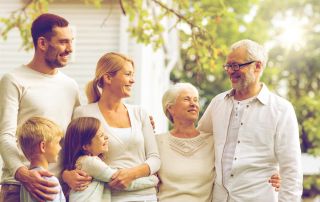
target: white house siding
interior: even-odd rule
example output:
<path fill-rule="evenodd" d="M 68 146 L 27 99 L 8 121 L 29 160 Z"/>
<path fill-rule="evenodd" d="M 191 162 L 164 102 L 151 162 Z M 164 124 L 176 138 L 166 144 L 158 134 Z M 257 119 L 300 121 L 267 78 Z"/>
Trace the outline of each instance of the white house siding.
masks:
<path fill-rule="evenodd" d="M 128 20 L 122 13 L 118 4 L 109 4 L 105 5 L 100 9 L 74 1 L 63 1 L 59 3 L 50 4 L 49 12 L 55 13 L 65 17 L 70 23 L 74 31 L 75 38 L 74 51 L 70 64 L 61 70 L 75 79 L 79 85 L 81 93 L 82 103 L 86 103 L 84 92 L 85 84 L 93 77 L 96 63 L 103 54 L 110 51 L 114 51 L 123 53 L 132 57 L 136 65 L 136 73 L 135 86 L 133 92 L 133 96 L 126 101 L 130 103 L 142 105 L 154 117 L 156 124 L 156 133 L 167 131 L 167 121 L 162 111 L 161 101 L 161 97 L 164 91 L 169 86 L 169 76 L 172 66 L 178 57 L 178 42 L 176 33 L 172 31 L 168 34 L 164 33 L 164 37 L 168 38 L 170 46 L 167 47 L 169 51 L 169 67 L 164 62 L 164 54 L 162 50 L 154 52 L 151 46 L 146 46 L 136 43 L 134 39 L 130 38 L 127 32 Z M 7 40 L 0 39 L 0 77 L 6 72 L 22 64 L 28 63 L 32 58 L 33 54 L 33 50 L 26 52 L 20 48 L 22 42 L 19 35 L 19 31 L 15 30 L 10 32 Z M 0 0 L 0 17 L 8 17 L 11 11 L 18 9 L 22 6 L 21 0 Z"/>

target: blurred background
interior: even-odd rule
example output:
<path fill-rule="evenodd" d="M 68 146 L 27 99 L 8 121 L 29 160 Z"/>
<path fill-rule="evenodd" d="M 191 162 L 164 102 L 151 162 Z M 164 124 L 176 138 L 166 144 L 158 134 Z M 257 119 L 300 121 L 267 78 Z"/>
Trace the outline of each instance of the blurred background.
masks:
<path fill-rule="evenodd" d="M 214 96 L 230 88 L 229 80 L 222 67 L 230 45 L 240 39 L 248 38 L 265 45 L 269 52 L 269 61 L 262 80 L 275 92 L 291 101 L 295 108 L 300 128 L 300 134 L 304 175 L 304 201 L 319 201 L 320 189 L 320 104 L 320 27 L 320 0 L 314 0 L 153 0 L 0 0 L 0 77 L 6 72 L 22 64 L 26 64 L 31 60 L 33 53 L 30 31 L 31 21 L 43 12 L 51 12 L 65 17 L 70 23 L 75 38 L 74 43 L 74 51 L 72 55 L 70 64 L 61 70 L 77 81 L 80 87 L 82 103 L 86 104 L 83 87 L 93 76 L 96 63 L 102 54 L 111 51 L 124 53 L 134 59 L 136 68 L 136 81 L 133 94 L 126 102 L 142 105 L 154 117 L 156 124 L 156 132 L 160 133 L 168 130 L 168 124 L 162 111 L 161 100 L 162 94 L 170 84 L 178 82 L 190 82 L 197 86 L 200 92 L 202 112 Z"/>

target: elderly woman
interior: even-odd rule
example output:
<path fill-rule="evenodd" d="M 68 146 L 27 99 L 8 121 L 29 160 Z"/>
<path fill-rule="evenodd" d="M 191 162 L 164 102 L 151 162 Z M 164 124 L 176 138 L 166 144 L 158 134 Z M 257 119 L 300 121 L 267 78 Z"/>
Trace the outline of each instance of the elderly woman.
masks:
<path fill-rule="evenodd" d="M 174 127 L 169 132 L 162 134 L 156 136 L 162 163 L 158 175 L 160 179 L 158 198 L 160 202 L 211 202 L 215 176 L 213 134 L 202 133 L 197 130 L 195 126 L 199 116 L 199 97 L 197 89 L 192 85 L 188 83 L 178 83 L 167 90 L 163 96 L 162 103 L 164 112 Z M 271 180 L 272 186 L 279 187 L 279 181 L 278 176 L 274 176 Z"/>
<path fill-rule="evenodd" d="M 74 113 L 74 118 L 78 117 L 89 116 L 99 119 L 103 126 L 109 138 L 109 150 L 106 155 L 106 162 L 109 166 L 120 170 L 112 176 L 112 181 L 107 184 L 112 188 L 111 197 L 111 202 L 136 201 L 146 201 L 150 202 L 157 201 L 155 187 L 145 189 L 136 191 L 127 191 L 123 190 L 134 180 L 144 176 L 148 176 L 157 172 L 160 166 L 160 159 L 154 133 L 148 115 L 141 107 L 125 104 L 123 100 L 131 95 L 131 90 L 134 83 L 134 64 L 132 60 L 121 54 L 112 52 L 106 54 L 101 57 L 97 64 L 95 78 L 87 85 L 87 97 L 90 104 L 77 108 Z M 64 177 L 68 184 L 77 184 L 68 179 Z"/>
<path fill-rule="evenodd" d="M 173 125 L 172 131 L 162 134 L 156 136 L 159 150 L 161 156 L 162 164 L 158 174 L 160 180 L 158 198 L 160 202 L 172 201 L 177 202 L 181 201 L 196 202 L 204 202 L 211 201 L 215 175 L 214 168 L 214 153 L 213 134 L 201 133 L 194 127 L 199 116 L 199 111 L 198 92 L 195 87 L 188 83 L 179 83 L 170 88 L 163 96 L 162 104 L 164 112 Z"/>

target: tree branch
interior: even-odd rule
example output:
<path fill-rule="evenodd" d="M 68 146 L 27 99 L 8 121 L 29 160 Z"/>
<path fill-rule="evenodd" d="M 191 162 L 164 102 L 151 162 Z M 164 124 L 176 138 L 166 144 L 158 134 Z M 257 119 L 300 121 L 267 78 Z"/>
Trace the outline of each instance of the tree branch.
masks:
<path fill-rule="evenodd" d="M 172 13 L 178 18 L 181 20 L 182 20 L 188 24 L 191 28 L 197 28 L 202 31 L 203 29 L 197 25 L 195 24 L 190 20 L 186 18 L 186 17 L 179 13 L 175 10 L 171 8 L 170 8 L 166 5 L 160 1 L 158 0 L 151 0 L 155 3 L 164 9 L 170 12 L 171 13 Z"/>
<path fill-rule="evenodd" d="M 123 15 L 126 15 L 126 11 L 123 5 L 123 1 L 121 0 L 119 0 L 120 7 L 122 11 Z"/>

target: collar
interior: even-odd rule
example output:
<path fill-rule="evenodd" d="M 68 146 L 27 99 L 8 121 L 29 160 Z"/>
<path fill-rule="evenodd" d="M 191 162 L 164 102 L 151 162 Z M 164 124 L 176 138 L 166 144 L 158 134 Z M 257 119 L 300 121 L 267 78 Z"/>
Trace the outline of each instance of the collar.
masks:
<path fill-rule="evenodd" d="M 256 99 L 260 101 L 262 104 L 267 105 L 268 103 L 268 99 L 270 92 L 266 85 L 263 83 L 262 82 L 262 87 L 260 91 L 256 97 Z M 225 99 L 229 99 L 233 97 L 235 93 L 235 89 L 232 89 L 228 91 L 225 96 Z"/>

